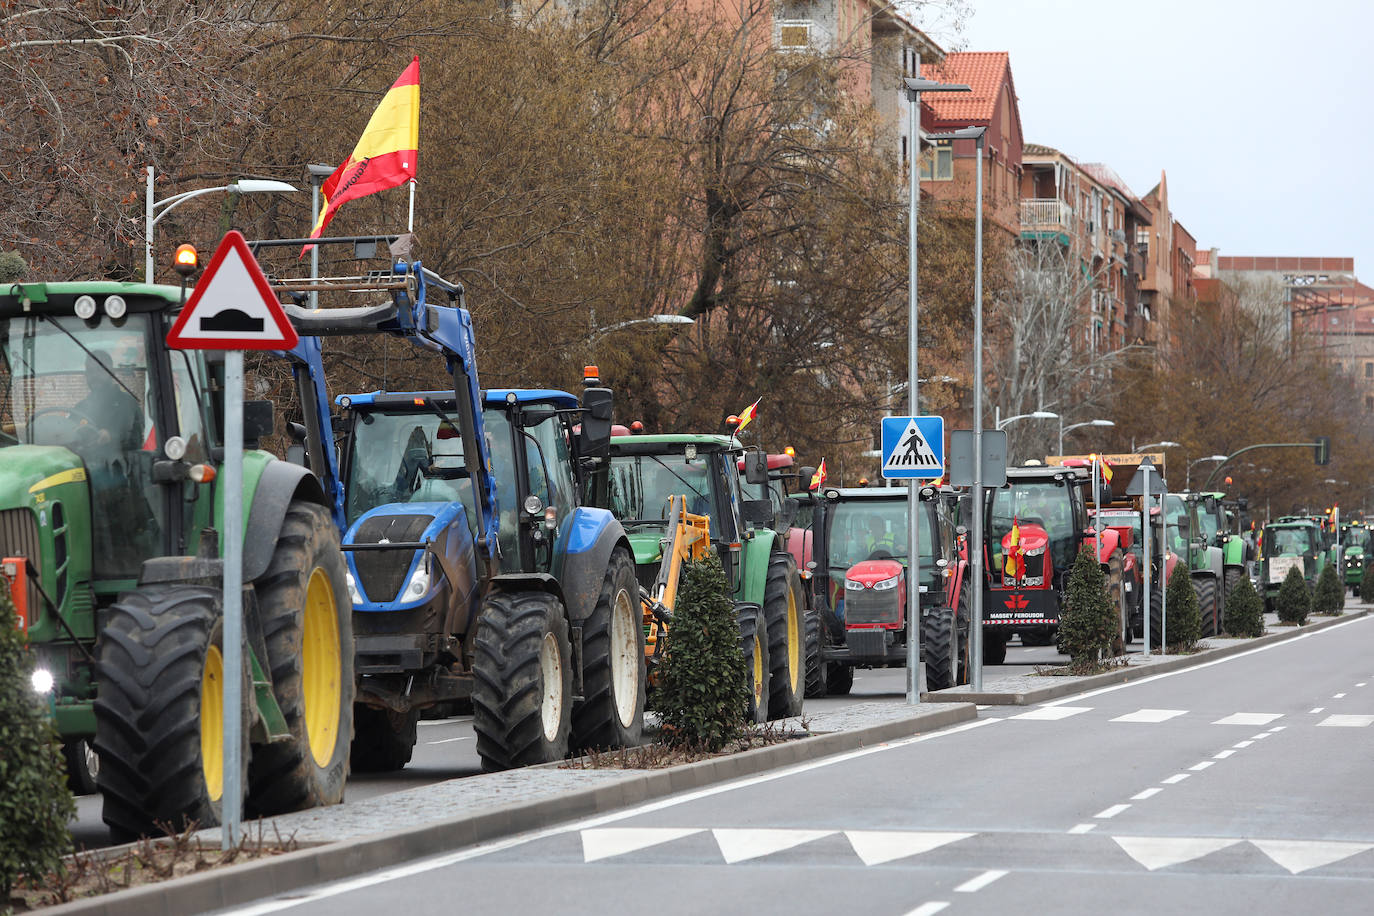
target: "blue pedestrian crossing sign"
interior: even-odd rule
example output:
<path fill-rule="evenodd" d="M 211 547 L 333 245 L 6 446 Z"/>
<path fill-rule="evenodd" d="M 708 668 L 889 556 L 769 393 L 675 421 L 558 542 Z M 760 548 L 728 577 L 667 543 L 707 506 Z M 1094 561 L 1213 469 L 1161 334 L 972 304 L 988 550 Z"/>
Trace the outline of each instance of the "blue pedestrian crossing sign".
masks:
<path fill-rule="evenodd" d="M 887 479 L 938 478 L 944 475 L 944 419 L 939 416 L 921 416 L 917 417 L 887 417 L 882 419 L 881 442 L 882 464 L 881 475 Z"/>

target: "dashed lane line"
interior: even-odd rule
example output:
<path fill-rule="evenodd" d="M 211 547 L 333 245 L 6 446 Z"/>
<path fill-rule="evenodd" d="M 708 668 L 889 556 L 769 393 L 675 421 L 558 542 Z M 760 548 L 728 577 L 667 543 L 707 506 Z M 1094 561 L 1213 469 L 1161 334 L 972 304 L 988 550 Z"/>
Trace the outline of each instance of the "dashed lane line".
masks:
<path fill-rule="evenodd" d="M 1098 825 L 1091 823 L 1081 823 L 1076 825 L 1068 830 L 1068 834 L 1085 834 L 1092 831 Z"/>
<path fill-rule="evenodd" d="M 1094 815 L 1095 819 L 1110 819 L 1132 807 L 1130 804 L 1116 804 Z"/>
<path fill-rule="evenodd" d="M 1007 870 L 990 869 L 954 888 L 955 893 L 974 893 L 993 883 L 1008 874 Z"/>
<path fill-rule="evenodd" d="M 1163 791 L 1161 787 L 1156 786 L 1145 789 L 1130 798 L 1133 801 L 1146 800 Z"/>
<path fill-rule="evenodd" d="M 1161 780 L 1161 783 L 1171 785 L 1179 783 L 1187 779 L 1192 774 L 1186 773 L 1178 773 Z"/>

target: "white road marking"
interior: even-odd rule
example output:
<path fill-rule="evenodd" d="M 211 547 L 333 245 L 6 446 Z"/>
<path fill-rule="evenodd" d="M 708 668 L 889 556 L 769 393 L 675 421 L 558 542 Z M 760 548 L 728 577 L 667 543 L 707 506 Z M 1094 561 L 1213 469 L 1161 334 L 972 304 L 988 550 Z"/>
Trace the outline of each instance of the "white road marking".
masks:
<path fill-rule="evenodd" d="M 1370 844 L 1342 842 L 1275 840 L 1251 840 L 1250 842 L 1277 863 L 1295 875 L 1303 871 L 1330 864 L 1368 850 L 1374 847 Z"/>
<path fill-rule="evenodd" d="M 1355 686 L 1361 688 L 1367 686 L 1367 682 L 1360 682 L 1355 684 Z M 1142 512 L 1143 514 L 1143 509 Z"/>
<path fill-rule="evenodd" d="M 1319 714 L 1324 711 L 1325 707 L 1316 707 L 1310 710 L 1309 714 Z"/>
<path fill-rule="evenodd" d="M 474 740 L 473 736 L 461 736 L 459 737 L 455 737 L 426 742 L 427 745 L 435 745 L 460 741 L 469 740 Z"/>
<path fill-rule="evenodd" d="M 908 912 L 905 916 L 930 916 L 941 911 L 949 906 L 949 901 L 929 901 Z"/>
<path fill-rule="evenodd" d="M 1332 696 L 1333 699 L 1338 699 L 1343 698 L 1347 695 L 1344 693 L 1337 693 Z"/>
<path fill-rule="evenodd" d="M 1214 755 L 1214 759 L 1224 759 L 1231 756 L 1236 752 L 1232 749 L 1226 749 Z"/>
<path fill-rule="evenodd" d="M 1339 727 L 1366 727 L 1374 722 L 1374 715 L 1344 715 L 1334 714 L 1327 717 L 1316 725 L 1320 726 Z"/>
<path fill-rule="evenodd" d="M 1243 749 L 1248 747 L 1254 744 L 1254 740 L 1247 740 L 1236 743 L 1232 747 L 1238 749 Z"/>
<path fill-rule="evenodd" d="M 1196 764 L 1189 768 L 1192 771 L 1202 771 L 1212 766 L 1214 761 L 1203 761 Z"/>
<path fill-rule="evenodd" d="M 1068 834 L 1085 834 L 1093 830 L 1098 825 L 1091 823 L 1080 823 L 1069 829 Z"/>
<path fill-rule="evenodd" d="M 904 831 L 872 831 L 857 830 L 843 832 L 856 853 L 868 867 L 928 852 L 941 846 L 971 837 L 971 833 Z"/>
<path fill-rule="evenodd" d="M 1192 774 L 1186 773 L 1178 773 L 1160 781 L 1164 784 L 1170 785 L 1179 783 L 1188 778 Z"/>
<path fill-rule="evenodd" d="M 996 881 L 1008 874 L 1008 870 L 1000 870 L 992 869 L 984 872 L 980 875 L 973 878 L 954 888 L 954 892 L 967 893 L 974 893 Z"/>
<path fill-rule="evenodd" d="M 1276 727 L 1269 729 L 1269 733 L 1277 733 L 1285 730 L 1287 726 L 1276 726 Z"/>
<path fill-rule="evenodd" d="M 1110 819 L 1130 808 L 1131 804 L 1116 804 L 1094 815 L 1096 819 Z"/>
<path fill-rule="evenodd" d="M 1211 723 L 1215 725 L 1246 725 L 1255 726 L 1266 725 L 1282 717 L 1282 714 L 1260 713 L 1236 713 Z"/>
<path fill-rule="evenodd" d="M 777 829 L 756 828 L 719 828 L 712 831 L 726 865 L 779 852 L 836 833 L 832 830 Z"/>
<path fill-rule="evenodd" d="M 1163 791 L 1162 787 L 1152 787 L 1144 790 L 1131 797 L 1131 801 L 1145 800 Z"/>
<path fill-rule="evenodd" d="M 1060 720 L 1092 710 L 1088 707 L 1057 706 L 1059 707 L 1041 707 L 1009 717 L 1014 720 L 1018 719 L 1052 721 Z"/>
<path fill-rule="evenodd" d="M 1110 722 L 1144 723 L 1158 723 L 1166 721 L 1172 718 L 1186 714 L 1187 710 L 1153 709 L 1146 708 L 1111 719 Z"/>
<path fill-rule="evenodd" d="M 1172 837 L 1113 837 L 1119 846 L 1139 863 L 1151 871 L 1189 861 L 1219 851 L 1241 841 L 1236 839 Z"/>
<path fill-rule="evenodd" d="M 704 828 L 601 828 L 581 831 L 584 862 L 592 862 L 640 850 L 702 832 Z"/>

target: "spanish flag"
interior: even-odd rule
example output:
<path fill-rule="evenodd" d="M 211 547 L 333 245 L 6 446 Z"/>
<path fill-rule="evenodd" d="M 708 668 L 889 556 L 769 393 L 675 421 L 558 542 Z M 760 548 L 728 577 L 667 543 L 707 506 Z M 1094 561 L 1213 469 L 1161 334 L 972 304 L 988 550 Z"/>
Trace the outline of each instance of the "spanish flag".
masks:
<path fill-rule="evenodd" d="M 1111 462 L 1104 456 L 1099 456 L 1100 466 L 1100 472 L 1103 480 L 1109 484 L 1111 483 L 1113 474 Z"/>
<path fill-rule="evenodd" d="M 1004 569 L 1004 573 L 1007 578 L 1019 578 L 1021 567 L 1021 558 L 1022 552 L 1020 545 L 1019 519 L 1014 519 L 1007 546 L 1006 559 Z"/>
<path fill-rule="evenodd" d="M 741 433 L 755 417 L 757 413 L 758 406 L 762 398 L 755 401 L 739 414 L 739 422 L 736 428 L 736 434 Z"/>
<path fill-rule="evenodd" d="M 819 489 L 827 478 L 826 462 L 823 457 L 817 469 L 812 475 L 808 489 L 813 491 Z"/>
<path fill-rule="evenodd" d="M 338 209 L 345 202 L 404 184 L 416 178 L 417 169 L 419 110 L 419 67 L 417 55 L 387 93 L 373 114 L 353 152 L 324 183 L 321 190 L 326 203 L 308 238 L 319 238 Z M 301 252 L 301 256 L 313 246 L 305 245 Z"/>

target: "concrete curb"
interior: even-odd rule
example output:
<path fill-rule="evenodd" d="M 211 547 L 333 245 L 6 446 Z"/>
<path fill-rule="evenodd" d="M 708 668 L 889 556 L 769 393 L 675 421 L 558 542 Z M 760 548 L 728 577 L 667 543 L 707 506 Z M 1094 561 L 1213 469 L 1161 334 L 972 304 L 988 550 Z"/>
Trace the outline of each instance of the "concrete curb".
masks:
<path fill-rule="evenodd" d="M 482 813 L 361 838 L 337 842 L 48 908 L 40 912 L 60 916 L 97 913 L 101 916 L 177 916 L 248 904 L 309 886 L 352 877 L 445 852 L 607 812 L 686 791 L 946 727 L 977 718 L 974 704 L 955 703 L 880 724 L 824 734 L 661 770 L 627 771 L 623 780 L 536 801 L 496 806 Z"/>
<path fill-rule="evenodd" d="M 975 692 L 959 687 L 923 693 L 922 700 L 933 702 L 967 702 L 982 705 L 1030 705 L 1096 689 L 1195 666 L 1271 644 L 1281 642 L 1367 616 L 1370 610 L 1359 610 L 1331 618 L 1311 619 L 1303 627 L 1284 627 L 1273 630 L 1263 636 L 1193 654 L 1084 677 L 1045 677 L 1047 681 L 1056 682 L 1044 687 L 1018 692 Z"/>

